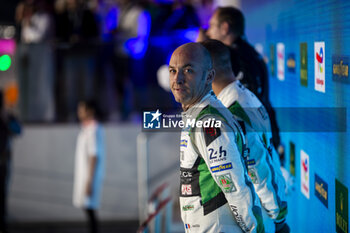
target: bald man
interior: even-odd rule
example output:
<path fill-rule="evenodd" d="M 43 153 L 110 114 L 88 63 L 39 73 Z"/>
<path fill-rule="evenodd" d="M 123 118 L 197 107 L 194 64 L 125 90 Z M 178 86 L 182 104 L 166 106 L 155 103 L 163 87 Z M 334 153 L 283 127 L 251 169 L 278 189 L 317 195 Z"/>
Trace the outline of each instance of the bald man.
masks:
<path fill-rule="evenodd" d="M 246 137 L 247 145 L 250 150 L 247 164 L 248 168 L 248 172 L 254 184 L 255 189 L 267 214 L 275 223 L 275 232 L 289 232 L 288 226 L 285 222 L 287 211 L 287 202 L 284 194 L 285 184 L 280 168 L 279 158 L 272 145 L 270 121 L 263 105 L 254 94 L 243 86 L 233 73 L 230 61 L 230 51 L 223 43 L 217 40 L 208 40 L 200 43 L 210 52 L 213 63 L 213 67 L 216 72 L 212 87 L 219 100 L 225 105 L 240 123 Z"/>
<path fill-rule="evenodd" d="M 227 233 L 240 232 L 264 232 L 260 203 L 246 169 L 243 157 L 246 151 L 244 137 L 239 125 L 230 112 L 216 98 L 212 90 L 211 85 L 215 74 L 209 52 L 201 45 L 197 43 L 188 43 L 177 48 L 172 55 L 169 65 L 170 81 L 170 87 L 176 101 L 181 103 L 183 109 L 182 118 L 185 125 L 181 133 L 180 154 L 180 200 L 181 216 L 184 223 L 186 232 L 201 232 L 214 233 L 223 232 Z"/>

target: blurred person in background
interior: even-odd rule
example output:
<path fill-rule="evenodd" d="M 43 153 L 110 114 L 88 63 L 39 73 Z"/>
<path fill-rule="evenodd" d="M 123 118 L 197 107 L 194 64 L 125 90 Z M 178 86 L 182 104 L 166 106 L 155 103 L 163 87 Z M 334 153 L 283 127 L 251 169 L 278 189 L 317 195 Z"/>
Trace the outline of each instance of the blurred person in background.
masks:
<path fill-rule="evenodd" d="M 102 190 L 104 174 L 105 170 L 104 166 L 105 158 L 104 135 L 104 131 L 101 124 L 97 120 L 98 113 L 98 108 L 94 101 L 80 101 L 77 110 L 78 117 L 81 123 L 81 129 L 77 139 L 75 158 L 74 185 L 73 190 L 73 203 L 75 207 L 83 209 L 86 213 L 88 219 L 90 232 L 94 233 L 98 232 L 98 225 L 97 210 L 100 205 L 100 198 Z"/>
<path fill-rule="evenodd" d="M 79 99 L 92 99 L 96 90 L 94 83 L 99 78 L 96 72 L 97 52 L 99 48 L 100 39 L 99 34 L 100 32 L 96 12 L 97 4 L 95 0 L 84 1 L 80 0 L 55 0 L 55 11 L 56 37 L 57 41 L 58 65 L 57 71 L 59 77 L 57 81 L 59 88 L 58 92 L 59 114 L 59 120 L 75 121 L 77 104 Z"/>
<path fill-rule="evenodd" d="M 207 30 L 208 28 L 208 24 L 209 20 L 213 13 L 216 7 L 215 6 L 215 0 L 194 0 L 194 5 L 198 16 L 200 21 L 200 25 L 202 29 Z"/>
<path fill-rule="evenodd" d="M 227 108 L 215 97 L 211 85 L 215 75 L 210 54 L 200 43 L 188 43 L 177 48 L 172 55 L 169 64 L 170 86 L 176 101 L 181 103 L 183 109 L 182 118 L 183 122 L 202 121 L 204 127 L 185 127 L 181 133 L 180 156 L 180 199 L 181 217 L 185 226 L 185 231 L 208 232 L 212 233 L 223 232 L 264 232 L 264 225 L 262 219 L 260 202 L 247 172 L 243 158 L 246 153 L 244 137 L 238 123 Z M 222 124 L 205 127 L 205 121 L 218 121 Z"/>
<path fill-rule="evenodd" d="M 121 113 L 121 120 L 127 120 L 132 109 L 140 110 L 142 108 L 142 104 L 148 102 L 147 87 L 148 83 L 145 75 L 147 71 L 144 58 L 149 46 L 149 38 L 151 27 L 151 17 L 149 13 L 138 0 L 116 0 L 118 8 L 117 22 L 117 28 L 115 34 L 115 41 L 116 43 L 115 52 L 117 60 L 115 64 L 117 72 L 116 83 Z"/>
<path fill-rule="evenodd" d="M 207 40 L 200 43 L 210 52 L 213 62 L 213 67 L 215 70 L 215 78 L 212 84 L 213 91 L 217 97 L 230 111 L 236 118 L 240 124 L 246 137 L 247 144 L 250 150 L 248 157 L 248 172 L 254 184 L 255 189 L 267 214 L 275 222 L 275 232 L 282 233 L 286 233 L 290 232 L 289 228 L 286 222 L 287 208 L 287 201 L 285 195 L 285 183 L 281 171 L 281 165 L 277 153 L 271 144 L 271 129 L 269 117 L 263 105 L 253 93 L 243 86 L 233 73 L 230 59 L 230 52 L 227 46 L 217 40 Z"/>
<path fill-rule="evenodd" d="M 101 42 L 97 54 L 97 73 L 95 85 L 95 92 L 94 97 L 103 112 L 101 112 L 104 119 L 108 119 L 116 109 L 121 110 L 117 107 L 119 101 L 123 96 L 124 88 L 120 88 L 116 83 L 118 74 L 116 57 L 114 51 L 114 38 L 117 26 L 117 18 L 118 8 L 115 0 L 104 0 L 98 2 L 96 10 L 97 21 L 100 29 L 100 40 Z"/>
<path fill-rule="evenodd" d="M 49 7 L 45 0 L 24 0 L 19 3 L 16 9 L 16 13 L 15 18 L 17 23 L 20 24 L 21 32 L 20 31 L 21 37 L 21 42 L 26 43 L 38 43 L 42 42 L 46 40 L 52 39 L 52 19 L 49 11 Z"/>
<path fill-rule="evenodd" d="M 6 222 L 7 212 L 7 198 L 9 190 L 10 175 L 11 169 L 11 159 L 12 155 L 11 144 L 11 139 L 12 137 L 21 133 L 21 126 L 19 122 L 14 115 L 5 109 L 4 102 L 3 93 L 0 89 L 0 232 L 3 233 L 7 232 L 7 226 Z"/>
<path fill-rule="evenodd" d="M 197 28 L 200 26 L 200 22 L 197 14 L 195 9 L 192 4 L 188 1 L 184 0 L 177 0 L 173 2 L 172 7 L 172 11 L 171 13 L 164 23 L 163 30 L 166 32 L 178 29 Z"/>
<path fill-rule="evenodd" d="M 147 30 L 149 30 L 147 23 L 147 18 L 143 18 L 147 13 L 137 1 L 105 0 L 99 2 L 97 9 L 97 16 L 101 31 L 100 35 L 103 42 L 99 50 L 97 70 L 99 81 L 97 86 L 98 90 L 96 96 L 101 107 L 103 106 L 104 115 L 109 117 L 110 120 L 127 120 L 132 108 L 132 91 L 131 74 L 137 65 L 132 64 L 134 57 L 141 53 L 139 60 L 143 58 L 144 48 L 147 48 L 148 38 Z M 138 68 L 143 70 L 142 66 Z"/>
<path fill-rule="evenodd" d="M 50 121 L 54 120 L 54 73 L 53 50 L 51 43 L 53 36 L 53 26 L 52 13 L 49 4 L 44 0 L 23 0 L 18 5 L 16 9 L 15 19 L 20 29 L 20 42 L 17 48 L 18 74 L 20 90 L 20 115 L 23 120 L 28 121 Z"/>
<path fill-rule="evenodd" d="M 218 40 L 230 47 L 231 51 L 236 52 L 235 56 L 231 56 L 232 62 L 232 67 L 235 75 L 237 76 L 239 72 L 243 72 L 242 84 L 244 85 L 256 95 L 261 101 L 266 102 L 268 99 L 268 79 L 266 66 L 262 58 L 255 50 L 245 39 L 245 20 L 243 14 L 239 9 L 232 7 L 220 7 L 216 9 L 209 22 L 209 27 L 206 33 L 209 38 Z"/>
<path fill-rule="evenodd" d="M 218 7 L 215 11 L 210 20 L 208 29 L 206 32 L 206 36 L 211 39 L 215 39 L 220 41 L 230 48 L 231 52 L 231 63 L 233 71 L 237 77 L 240 72 L 244 73 L 241 79 L 242 84 L 256 95 L 263 104 L 268 112 L 271 122 L 272 135 L 273 133 L 272 142 L 276 149 L 279 147 L 280 143 L 279 131 L 274 111 L 269 100 L 269 95 L 268 74 L 266 65 L 263 59 L 247 41 L 245 37 L 245 21 L 243 13 L 239 9 L 232 7 Z M 201 35 L 199 40 L 204 40 L 205 35 Z"/>
<path fill-rule="evenodd" d="M 88 40 L 97 40 L 99 36 L 99 29 L 95 13 L 96 8 L 97 8 L 95 0 L 81 1 L 83 0 L 56 0 L 54 6 L 55 4 L 55 16 L 56 38 L 60 41 L 75 43 Z"/>
<path fill-rule="evenodd" d="M 151 21 L 149 12 L 146 11 L 140 3 L 140 1 L 134 0 L 116 0 L 118 8 L 116 38 L 122 47 L 117 48 L 121 50 L 120 52 L 126 55 L 131 56 L 143 55 L 144 49 L 147 49 L 147 41 L 149 36 Z"/>

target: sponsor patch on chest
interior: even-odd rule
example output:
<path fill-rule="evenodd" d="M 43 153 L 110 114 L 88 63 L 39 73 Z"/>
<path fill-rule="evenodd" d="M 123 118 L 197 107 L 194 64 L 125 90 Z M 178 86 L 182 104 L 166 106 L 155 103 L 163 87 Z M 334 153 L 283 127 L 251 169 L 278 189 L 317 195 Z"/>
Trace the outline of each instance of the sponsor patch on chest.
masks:
<path fill-rule="evenodd" d="M 182 184 L 181 189 L 182 195 L 192 195 L 192 188 L 191 184 Z"/>
<path fill-rule="evenodd" d="M 212 142 L 221 135 L 221 131 L 220 128 L 210 127 L 206 128 L 204 128 L 204 134 L 206 146 L 210 145 L 211 141 Z"/>

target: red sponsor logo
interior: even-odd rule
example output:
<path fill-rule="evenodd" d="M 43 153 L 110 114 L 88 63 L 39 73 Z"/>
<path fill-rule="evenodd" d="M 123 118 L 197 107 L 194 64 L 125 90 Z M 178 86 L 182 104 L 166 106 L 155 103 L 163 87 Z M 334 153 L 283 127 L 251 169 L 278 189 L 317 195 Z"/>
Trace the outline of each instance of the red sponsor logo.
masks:
<path fill-rule="evenodd" d="M 309 171 L 308 170 L 308 162 L 306 158 L 303 162 L 302 160 L 302 165 L 305 172 Z"/>
<path fill-rule="evenodd" d="M 316 79 L 316 83 L 322 85 L 324 84 L 324 80 L 318 79 Z"/>
<path fill-rule="evenodd" d="M 182 195 L 192 195 L 192 188 L 190 184 L 185 185 L 187 184 L 182 184 Z"/>
<path fill-rule="evenodd" d="M 284 57 L 282 53 L 278 53 L 277 55 L 279 59 L 283 59 Z"/>
<path fill-rule="evenodd" d="M 307 192 L 309 192 L 309 188 L 304 184 L 302 185 L 304 190 Z"/>
<path fill-rule="evenodd" d="M 221 179 L 221 183 L 224 185 L 228 183 L 227 182 L 226 179 Z"/>
<path fill-rule="evenodd" d="M 211 128 L 205 128 L 205 133 L 211 136 L 215 136 L 217 133 L 216 129 L 213 127 L 209 127 Z"/>

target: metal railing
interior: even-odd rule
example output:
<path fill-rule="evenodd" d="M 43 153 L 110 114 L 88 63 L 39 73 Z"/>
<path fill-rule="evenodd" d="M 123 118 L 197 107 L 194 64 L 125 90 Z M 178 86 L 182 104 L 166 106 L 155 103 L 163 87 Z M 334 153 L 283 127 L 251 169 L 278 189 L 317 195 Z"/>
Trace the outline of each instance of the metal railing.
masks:
<path fill-rule="evenodd" d="M 169 184 L 165 183 L 158 187 L 148 202 L 148 216 L 146 220 L 141 224 L 137 232 L 140 233 L 150 233 L 148 232 L 157 233 L 171 233 L 172 215 L 172 199 L 170 195 L 170 191 Z"/>
<path fill-rule="evenodd" d="M 149 174 L 149 163 L 148 165 L 149 157 L 149 147 L 148 134 L 141 132 L 137 137 L 137 157 L 138 179 L 138 200 L 139 216 L 140 226 L 137 232 L 142 233 L 146 233 L 150 232 L 157 233 L 169 233 L 171 229 L 172 219 L 172 200 L 169 183 L 164 183 L 157 188 L 148 200 Z"/>

